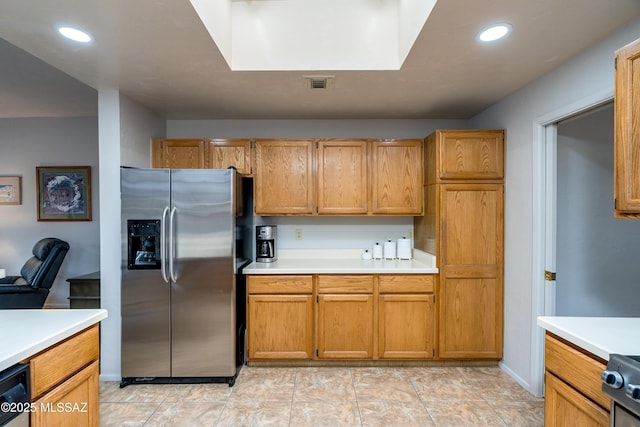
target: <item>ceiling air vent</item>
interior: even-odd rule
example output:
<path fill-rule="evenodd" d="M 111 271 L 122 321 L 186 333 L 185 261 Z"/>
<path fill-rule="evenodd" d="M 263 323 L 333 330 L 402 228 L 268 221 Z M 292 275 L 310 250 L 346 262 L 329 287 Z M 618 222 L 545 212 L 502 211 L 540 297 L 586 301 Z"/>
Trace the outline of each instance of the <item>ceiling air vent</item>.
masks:
<path fill-rule="evenodd" d="M 333 87 L 333 83 L 335 76 L 303 76 L 306 83 L 307 88 L 312 89 L 328 89 Z"/>

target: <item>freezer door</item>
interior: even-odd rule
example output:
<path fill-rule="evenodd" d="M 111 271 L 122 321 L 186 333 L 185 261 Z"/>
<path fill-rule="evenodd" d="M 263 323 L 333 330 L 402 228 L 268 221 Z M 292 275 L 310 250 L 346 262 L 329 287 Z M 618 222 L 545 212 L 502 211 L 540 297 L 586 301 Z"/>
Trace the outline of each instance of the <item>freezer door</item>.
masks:
<path fill-rule="evenodd" d="M 129 245 L 137 240 L 129 238 L 131 220 L 158 220 L 162 222 L 170 202 L 170 170 L 128 169 L 121 169 L 122 254 L 121 308 L 122 324 L 121 371 L 123 377 L 170 377 L 170 285 L 162 279 L 162 271 L 158 269 L 131 269 L 129 261 Z"/>
<path fill-rule="evenodd" d="M 185 377 L 233 376 L 235 372 L 235 281 L 234 268 L 235 244 L 234 233 L 235 227 L 234 204 L 235 170 L 172 170 L 172 237 L 173 243 L 172 274 L 174 281 L 172 285 L 172 377 Z"/>

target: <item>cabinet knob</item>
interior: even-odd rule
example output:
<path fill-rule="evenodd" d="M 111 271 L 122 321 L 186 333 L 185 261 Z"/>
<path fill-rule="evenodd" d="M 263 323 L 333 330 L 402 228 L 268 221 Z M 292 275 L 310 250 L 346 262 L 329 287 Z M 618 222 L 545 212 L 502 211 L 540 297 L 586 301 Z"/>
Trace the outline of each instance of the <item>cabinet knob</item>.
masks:
<path fill-rule="evenodd" d="M 633 400 L 637 402 L 640 402 L 640 385 L 632 384 L 628 384 L 625 388 L 625 392 L 626 396 Z"/>
<path fill-rule="evenodd" d="M 615 371 L 604 370 L 601 376 L 602 382 L 612 388 L 617 389 L 621 388 L 624 382 L 623 378 L 619 372 Z"/>

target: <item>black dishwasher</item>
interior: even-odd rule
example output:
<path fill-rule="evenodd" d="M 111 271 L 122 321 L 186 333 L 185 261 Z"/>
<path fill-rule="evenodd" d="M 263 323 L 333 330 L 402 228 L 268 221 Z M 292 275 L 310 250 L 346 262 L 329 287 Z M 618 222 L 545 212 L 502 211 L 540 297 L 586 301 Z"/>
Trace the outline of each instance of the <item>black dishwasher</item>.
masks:
<path fill-rule="evenodd" d="M 29 364 L 17 364 L 0 372 L 0 426 L 11 425 L 16 425 L 20 422 L 24 421 L 24 425 L 28 425 L 28 418 L 31 407 L 30 403 L 31 397 L 30 393 L 29 370 Z"/>

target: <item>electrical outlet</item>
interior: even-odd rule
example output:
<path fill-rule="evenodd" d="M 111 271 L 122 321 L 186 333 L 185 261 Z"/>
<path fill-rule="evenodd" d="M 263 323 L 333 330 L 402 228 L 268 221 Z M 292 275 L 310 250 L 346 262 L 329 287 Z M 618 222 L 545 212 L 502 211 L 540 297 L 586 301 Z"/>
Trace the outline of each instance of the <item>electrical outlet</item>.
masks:
<path fill-rule="evenodd" d="M 413 229 L 409 229 L 411 230 L 408 230 L 407 234 L 407 238 L 409 239 L 413 239 Z"/>
<path fill-rule="evenodd" d="M 302 230 L 300 229 L 296 229 L 295 232 L 295 240 L 302 240 L 303 236 Z"/>

